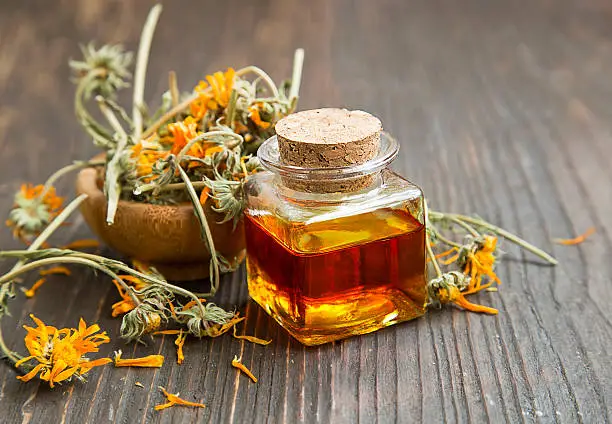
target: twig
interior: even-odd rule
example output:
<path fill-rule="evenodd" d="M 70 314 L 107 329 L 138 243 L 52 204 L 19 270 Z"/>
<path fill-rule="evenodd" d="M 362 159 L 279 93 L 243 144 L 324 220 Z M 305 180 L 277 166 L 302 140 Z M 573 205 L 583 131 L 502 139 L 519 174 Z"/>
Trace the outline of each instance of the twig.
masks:
<path fill-rule="evenodd" d="M 203 209 L 198 196 L 188 176 L 182 168 L 177 159 L 176 165 L 181 177 L 186 185 L 186 188 L 193 205 L 196 216 L 200 224 L 203 238 L 206 239 L 211 257 L 211 271 L 210 275 L 211 285 L 211 290 L 210 295 L 214 295 L 218 288 L 220 277 L 220 270 L 216 251 L 213 238 Z"/>
<path fill-rule="evenodd" d="M 174 71 L 170 71 L 169 74 L 169 88 L 171 96 L 172 106 L 173 107 L 177 106 L 179 102 L 179 92 L 176 73 Z"/>
<path fill-rule="evenodd" d="M 292 105 L 291 110 L 295 108 L 299 94 L 304 58 L 304 50 L 301 48 L 297 48 L 294 54 L 294 59 L 292 77 L 290 91 L 289 95 L 289 99 Z"/>
<path fill-rule="evenodd" d="M 128 136 L 112 111 L 106 104 L 104 100 L 101 96 L 96 97 L 102 113 L 106 118 L 113 129 L 117 132 L 119 139 L 115 150 L 111 159 L 107 165 L 104 186 L 108 201 L 106 218 L 107 224 L 111 225 L 114 223 L 114 219 L 119 200 L 121 189 L 119 181 L 119 177 L 122 171 L 120 164 L 121 156 L 128 143 Z"/>
<path fill-rule="evenodd" d="M 150 11 L 142 31 L 135 70 L 133 98 L 133 109 L 134 139 L 139 143 L 142 132 L 143 117 L 141 109 L 143 102 L 146 72 L 151 44 L 156 25 L 160 14 L 162 10 L 161 4 L 157 4 Z"/>

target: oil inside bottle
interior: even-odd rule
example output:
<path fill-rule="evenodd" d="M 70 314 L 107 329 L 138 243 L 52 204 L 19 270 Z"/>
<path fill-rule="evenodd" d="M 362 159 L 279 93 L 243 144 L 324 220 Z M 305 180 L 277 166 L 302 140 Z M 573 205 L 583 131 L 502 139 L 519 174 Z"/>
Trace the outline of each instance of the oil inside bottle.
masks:
<path fill-rule="evenodd" d="M 405 209 L 381 209 L 367 213 L 308 223 L 288 223 L 270 214 L 259 216 L 246 212 L 245 226 L 248 254 L 247 265 L 250 296 L 263 307 L 296 338 L 306 345 L 315 345 L 359 334 L 367 333 L 395 323 L 415 318 L 424 314 L 426 296 L 425 271 L 425 227 Z"/>

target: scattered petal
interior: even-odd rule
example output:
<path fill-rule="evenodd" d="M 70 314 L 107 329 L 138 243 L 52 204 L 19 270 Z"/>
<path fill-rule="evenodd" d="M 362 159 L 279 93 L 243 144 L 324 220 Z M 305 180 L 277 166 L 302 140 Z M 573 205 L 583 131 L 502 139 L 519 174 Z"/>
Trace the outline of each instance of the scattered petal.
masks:
<path fill-rule="evenodd" d="M 237 339 L 241 339 L 249 341 L 249 342 L 261 345 L 267 345 L 271 343 L 272 339 L 268 340 L 264 340 L 256 337 L 255 336 L 241 335 L 237 335 L 236 332 L 236 327 L 234 324 L 233 331 L 233 337 Z"/>
<path fill-rule="evenodd" d="M 565 245 L 575 245 L 583 243 L 590 236 L 595 233 L 596 229 L 593 227 L 591 227 L 583 233 L 583 234 L 571 239 L 564 239 L 558 238 L 553 240 L 555 243 Z"/>
<path fill-rule="evenodd" d="M 71 272 L 67 267 L 63 266 L 55 266 L 50 268 L 39 271 L 40 276 L 45 276 L 55 274 L 61 274 L 69 276 L 71 275 Z"/>
<path fill-rule="evenodd" d="M 114 363 L 115 367 L 143 367 L 158 368 L 162 367 L 164 360 L 164 356 L 160 355 L 149 355 L 144 357 L 138 358 L 125 359 L 121 358 L 122 354 L 121 350 L 115 352 Z"/>
<path fill-rule="evenodd" d="M 241 363 L 241 359 L 237 358 L 237 356 L 236 355 L 232 361 L 231 365 L 247 375 L 255 384 L 258 380 L 252 373 L 245 365 Z"/>
<path fill-rule="evenodd" d="M 177 337 L 175 341 L 175 345 L 177 346 L 177 362 L 179 365 L 183 363 L 184 359 L 183 346 L 187 336 L 187 334 L 184 334 L 182 330 L 180 330 L 180 332 Z"/>
<path fill-rule="evenodd" d="M 166 391 L 166 389 L 160 386 L 159 388 L 167 399 L 169 402 L 163 404 L 157 405 L 153 408 L 157 411 L 165 409 L 171 407 L 175 405 L 188 406 L 203 408 L 205 408 L 205 405 L 201 403 L 190 402 L 179 397 L 179 394 L 171 394 Z"/>
<path fill-rule="evenodd" d="M 40 278 L 28 289 L 24 291 L 25 295 L 27 298 L 31 298 L 35 296 L 37 290 L 46 282 L 46 278 Z"/>
<path fill-rule="evenodd" d="M 91 248 L 98 248 L 100 245 L 99 241 L 94 239 L 79 239 L 81 240 L 76 240 L 67 244 L 62 247 L 62 249 L 68 249 L 73 250 Z"/>

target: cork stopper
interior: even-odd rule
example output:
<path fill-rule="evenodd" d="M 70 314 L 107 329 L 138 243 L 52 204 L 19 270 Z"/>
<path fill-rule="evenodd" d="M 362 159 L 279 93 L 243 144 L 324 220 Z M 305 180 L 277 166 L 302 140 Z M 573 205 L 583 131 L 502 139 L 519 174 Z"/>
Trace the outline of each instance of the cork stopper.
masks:
<path fill-rule="evenodd" d="M 378 155 L 382 125 L 379 119 L 366 112 L 331 108 L 304 111 L 290 115 L 277 122 L 275 127 L 278 143 L 281 164 L 310 168 L 328 168 L 354 166 L 367 162 Z M 363 189 L 372 183 L 373 175 L 366 175 L 355 178 L 333 181 L 314 181 L 283 178 L 283 182 L 292 189 L 303 191 L 319 193 L 348 192 Z"/>

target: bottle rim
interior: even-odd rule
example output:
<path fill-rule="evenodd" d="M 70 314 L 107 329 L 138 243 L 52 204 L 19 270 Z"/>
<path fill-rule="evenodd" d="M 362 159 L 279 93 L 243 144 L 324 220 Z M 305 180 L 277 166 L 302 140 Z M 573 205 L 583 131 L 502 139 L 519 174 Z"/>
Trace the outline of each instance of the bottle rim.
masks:
<path fill-rule="evenodd" d="M 389 134 L 381 131 L 379 149 L 378 154 L 373 158 L 363 163 L 349 166 L 321 168 L 322 167 L 302 167 L 283 164 L 281 163 L 277 136 L 275 135 L 267 139 L 258 149 L 257 156 L 265 169 L 281 176 L 292 179 L 321 181 L 326 180 L 337 180 L 351 178 L 355 178 L 375 173 L 380 171 L 387 167 L 397 156 L 399 151 L 399 144 L 397 140 Z"/>

